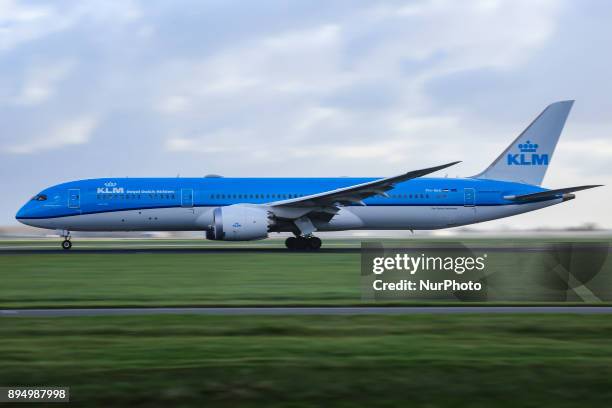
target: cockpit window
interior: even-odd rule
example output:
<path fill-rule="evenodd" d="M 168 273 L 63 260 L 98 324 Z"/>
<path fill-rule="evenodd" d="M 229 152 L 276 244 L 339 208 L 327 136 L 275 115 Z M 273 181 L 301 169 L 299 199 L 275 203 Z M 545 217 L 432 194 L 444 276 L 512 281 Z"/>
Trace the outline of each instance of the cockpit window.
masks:
<path fill-rule="evenodd" d="M 45 201 L 47 200 L 47 196 L 43 194 L 40 194 L 35 196 L 31 199 L 34 201 Z"/>

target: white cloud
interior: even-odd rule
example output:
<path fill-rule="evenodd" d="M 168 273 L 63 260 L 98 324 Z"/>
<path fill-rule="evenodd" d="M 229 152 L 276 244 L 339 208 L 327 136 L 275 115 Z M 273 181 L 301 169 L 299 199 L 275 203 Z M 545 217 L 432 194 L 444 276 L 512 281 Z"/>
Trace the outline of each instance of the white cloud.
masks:
<path fill-rule="evenodd" d="M 236 145 L 234 141 L 248 139 L 250 135 L 245 131 L 235 131 L 231 129 L 222 129 L 217 131 L 203 135 L 188 137 L 174 134 L 167 138 L 165 144 L 166 151 L 175 152 L 208 153 L 217 153 L 233 151 L 243 151 L 250 148 L 246 144 Z"/>
<path fill-rule="evenodd" d="M 592 138 L 586 143 L 583 141 L 572 141 L 559 143 L 566 151 L 571 152 L 573 157 L 579 157 L 598 156 L 608 160 L 612 159 L 612 145 L 608 139 L 598 138 Z M 611 125 L 608 129 L 612 129 Z"/>
<path fill-rule="evenodd" d="M 236 130 L 244 130 L 243 125 L 261 137 L 279 138 L 313 144 L 313 135 L 323 129 L 315 123 L 327 125 L 329 130 L 364 137 L 379 137 L 379 132 L 388 133 L 389 116 L 408 115 L 416 119 L 434 107 L 422 86 L 433 78 L 462 70 L 487 68 L 512 69 L 530 58 L 554 32 L 556 17 L 561 7 L 556 1 L 480 1 L 464 3 L 447 0 L 437 0 L 408 6 L 395 4 L 354 10 L 329 23 L 246 39 L 205 58 L 175 60 L 164 64 L 156 76 L 162 78 L 156 109 L 166 114 L 187 114 L 197 121 L 209 119 L 225 129 L 229 126 L 223 118 L 236 117 L 238 122 L 229 125 Z M 397 101 L 383 113 L 378 112 L 376 117 L 351 112 L 350 100 L 342 109 L 324 101 L 336 92 L 377 83 L 397 94 Z M 259 112 L 257 121 L 241 120 L 247 110 Z M 412 61 L 414 66 L 406 70 L 406 61 Z"/>
<path fill-rule="evenodd" d="M 98 121 L 92 117 L 85 116 L 65 121 L 54 128 L 46 135 L 34 138 L 24 142 L 7 146 L 3 150 L 8 153 L 15 154 L 30 154 L 37 153 L 42 151 L 58 149 L 67 146 L 84 144 L 89 142 L 91 136 L 97 125 Z"/>
<path fill-rule="evenodd" d="M 57 83 L 67 77 L 74 68 L 75 64 L 75 60 L 65 60 L 52 63 L 47 63 L 43 61 L 37 62 L 34 67 L 27 72 L 23 87 L 20 92 L 16 97 L 14 101 L 17 105 L 22 105 L 29 106 L 39 104 L 49 99 L 53 94 Z"/>
<path fill-rule="evenodd" d="M 49 13 L 49 9 L 44 6 L 35 6 L 19 4 L 14 0 L 0 0 L 0 21 L 9 21 L 11 20 L 21 22 L 25 22 L 34 21 L 40 18 L 46 17 Z"/>
<path fill-rule="evenodd" d="M 162 112 L 170 114 L 182 112 L 186 111 L 189 107 L 189 98 L 179 95 L 172 95 L 158 102 L 157 109 Z"/>
<path fill-rule="evenodd" d="M 59 30 L 65 26 L 60 16 L 56 16 L 52 8 L 47 6 L 36 6 L 20 4 L 13 0 L 0 0 L 0 51 L 8 50 L 23 42 L 35 39 L 43 35 Z M 58 18 L 56 21 L 54 17 Z"/>
<path fill-rule="evenodd" d="M 215 98 L 241 98 L 242 94 L 260 95 L 261 93 L 274 94 L 309 92 L 331 89 L 343 85 L 335 73 L 340 55 L 339 28 L 333 25 L 323 25 L 304 30 L 296 30 L 247 41 L 235 47 L 226 49 L 206 59 L 171 61 L 163 65 L 158 75 L 164 78 L 161 94 L 154 108 L 165 113 L 183 113 L 187 105 L 201 110 L 201 100 Z M 178 94 L 180 94 L 180 109 L 175 109 Z"/>
<path fill-rule="evenodd" d="M 69 2 L 62 8 L 53 2 L 47 5 L 36 5 L 20 3 L 14 0 L 0 0 L 0 51 L 7 51 L 28 42 L 40 39 L 48 35 L 71 28 L 83 20 L 104 24 L 106 29 L 111 25 L 131 22 L 140 18 L 142 13 L 136 2 L 127 0 L 114 0 Z"/>
<path fill-rule="evenodd" d="M 516 68 L 530 59 L 554 34 L 557 17 L 564 6 L 564 2 L 551 0 L 527 1 L 495 1 L 487 0 L 464 2 L 449 0 L 433 0 L 399 7 L 386 4 L 368 9 L 355 18 L 350 26 L 350 32 L 359 33 L 367 26 L 369 31 L 379 33 L 387 30 L 389 34 L 368 49 L 367 54 L 357 62 L 357 70 L 398 75 L 401 68 L 401 61 L 410 61 L 422 66 L 410 74 L 414 84 L 419 86 L 429 79 L 464 70 L 490 68 L 505 70 Z"/>
<path fill-rule="evenodd" d="M 322 163 L 331 159 L 341 168 L 345 163 L 351 166 L 365 161 L 386 164 L 402 164 L 401 169 L 406 170 L 424 165 L 432 165 L 446 159 L 444 149 L 436 148 L 436 137 L 454 132 L 455 137 L 460 135 L 456 128 L 459 121 L 455 117 L 423 117 L 413 118 L 402 116 L 388 116 L 388 133 L 384 137 L 368 138 L 347 142 L 346 138 L 322 140 L 309 144 L 303 142 L 295 143 L 290 140 L 257 138 L 252 131 L 228 128 L 199 135 L 185 136 L 174 134 L 166 138 L 165 149 L 170 153 L 207 154 L 227 153 L 243 159 L 236 165 L 244 165 L 249 162 L 264 160 L 269 163 L 287 162 L 302 160 Z M 303 120 L 296 121 L 294 130 L 298 134 L 307 133 L 321 121 L 332 120 L 327 126 L 335 127 L 333 121 L 337 119 L 343 125 L 349 124 L 353 116 L 346 114 L 338 114 L 334 111 L 321 108 L 306 109 L 303 115 Z M 465 150 L 454 147 L 454 154 L 461 155 L 470 150 L 468 146 Z M 427 151 L 428 155 L 414 155 L 418 152 Z"/>

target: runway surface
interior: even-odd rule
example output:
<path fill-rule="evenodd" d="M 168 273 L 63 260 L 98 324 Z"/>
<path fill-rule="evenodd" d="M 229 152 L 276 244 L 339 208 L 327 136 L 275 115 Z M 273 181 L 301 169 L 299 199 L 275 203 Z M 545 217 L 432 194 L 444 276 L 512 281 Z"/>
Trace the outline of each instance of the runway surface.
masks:
<path fill-rule="evenodd" d="M 101 308 L 79 309 L 32 309 L 0 310 L 0 317 L 56 317 L 79 316 L 112 316 L 174 314 L 224 315 L 362 315 L 404 315 L 427 314 L 563 314 L 612 314 L 612 307 L 573 306 L 532 306 L 516 307 L 494 306 L 452 306 L 450 307 L 185 307 L 163 308 Z"/>
<path fill-rule="evenodd" d="M 255 247 L 215 247 L 185 248 L 178 247 L 174 248 L 162 247 L 140 248 L 125 248 L 113 247 L 115 248 L 75 249 L 68 251 L 60 249 L 0 249 L 0 255 L 37 254 L 56 254 L 68 256 L 74 254 L 139 254 L 143 253 L 154 254 L 224 254 L 255 253 L 281 254 L 288 253 L 305 253 L 305 251 L 290 251 L 285 248 Z M 360 253 L 360 248 L 327 248 L 318 250 L 316 253 L 328 254 L 337 253 Z"/>
<path fill-rule="evenodd" d="M 63 255 L 80 254 L 136 254 L 143 253 L 166 254 L 227 254 L 250 253 L 286 254 L 299 253 L 333 254 L 344 253 L 361 253 L 362 249 L 358 246 L 348 245 L 330 245 L 314 252 L 310 251 L 290 251 L 283 247 L 259 245 L 247 246 L 236 246 L 226 245 L 197 247 L 177 245 L 148 245 L 129 247 L 121 247 L 120 245 L 106 246 L 84 245 L 80 247 L 76 245 L 72 250 L 66 251 L 59 248 L 52 248 L 48 246 L 26 246 L 14 247 L 0 246 L 0 255 L 33 254 L 59 254 Z M 545 245 L 522 245 L 496 246 L 468 245 L 464 247 L 456 245 L 411 246 L 397 247 L 402 250 L 408 249 L 415 251 L 421 250 L 476 251 L 484 251 L 494 253 L 543 252 L 571 250 L 576 251 L 612 252 L 612 247 L 607 244 L 591 244 L 587 243 L 574 245 L 561 243 L 552 243 Z M 384 250 L 393 250 L 393 245 L 385 245 Z"/>

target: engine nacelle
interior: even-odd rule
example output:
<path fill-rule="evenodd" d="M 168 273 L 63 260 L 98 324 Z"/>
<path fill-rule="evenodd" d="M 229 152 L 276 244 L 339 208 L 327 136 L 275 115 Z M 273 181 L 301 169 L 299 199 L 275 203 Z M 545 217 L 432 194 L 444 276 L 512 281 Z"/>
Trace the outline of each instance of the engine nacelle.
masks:
<path fill-rule="evenodd" d="M 213 211 L 213 222 L 206 234 L 206 238 L 212 240 L 241 241 L 255 240 L 267 238 L 270 227 L 272 223 L 269 213 L 264 209 L 241 205 L 231 205 L 231 206 L 215 208 Z"/>

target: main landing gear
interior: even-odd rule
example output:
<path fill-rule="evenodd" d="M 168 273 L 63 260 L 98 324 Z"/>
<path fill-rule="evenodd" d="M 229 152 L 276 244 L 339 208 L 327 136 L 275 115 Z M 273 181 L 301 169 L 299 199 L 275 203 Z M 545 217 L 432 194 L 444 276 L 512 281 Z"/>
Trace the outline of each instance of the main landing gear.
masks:
<path fill-rule="evenodd" d="M 317 250 L 321 248 L 322 242 L 318 237 L 313 236 L 305 237 L 300 236 L 298 237 L 290 237 L 286 239 L 285 244 L 288 249 L 293 250 Z"/>

